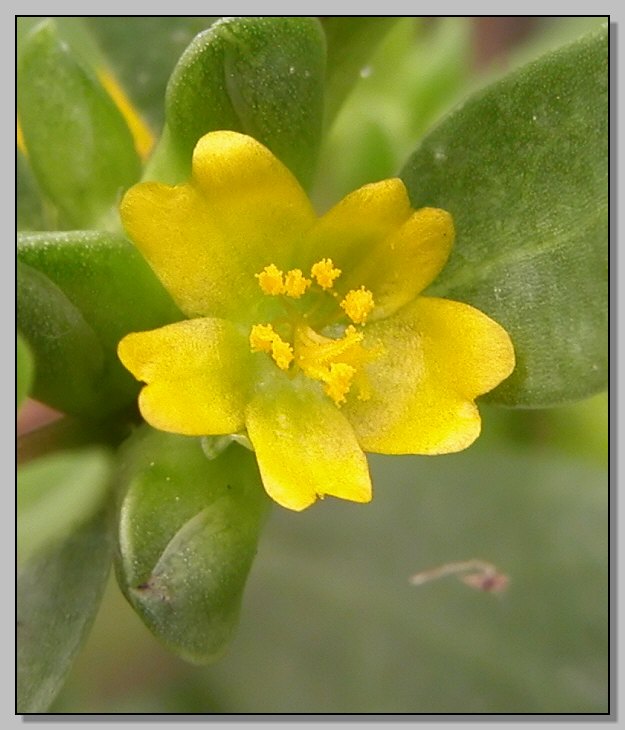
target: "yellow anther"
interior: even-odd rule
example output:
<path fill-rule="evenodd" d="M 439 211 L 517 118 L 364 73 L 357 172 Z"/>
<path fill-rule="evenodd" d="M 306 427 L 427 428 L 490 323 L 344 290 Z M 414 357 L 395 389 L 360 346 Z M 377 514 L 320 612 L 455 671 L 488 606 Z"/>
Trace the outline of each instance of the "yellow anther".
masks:
<path fill-rule="evenodd" d="M 332 289 L 334 282 L 341 274 L 341 269 L 335 268 L 331 259 L 327 258 L 321 260 L 313 265 L 311 269 L 311 275 L 324 290 Z"/>
<path fill-rule="evenodd" d="M 368 316 L 374 308 L 375 305 L 372 293 L 363 286 L 357 290 L 350 290 L 346 295 L 340 305 L 352 322 L 359 324 L 364 324 Z"/>
<path fill-rule="evenodd" d="M 292 346 L 288 343 L 283 341 L 270 324 L 266 325 L 258 324 L 252 327 L 249 337 L 251 352 L 264 352 L 270 354 L 280 369 L 287 370 L 294 358 Z"/>
<path fill-rule="evenodd" d="M 311 284 L 311 280 L 304 277 L 300 269 L 295 269 L 287 272 L 284 281 L 284 293 L 288 296 L 294 298 L 300 298 L 305 292 Z"/>
<path fill-rule="evenodd" d="M 252 326 L 249 339 L 252 352 L 262 352 L 271 353 L 274 340 L 278 336 L 271 325 L 256 324 Z"/>
<path fill-rule="evenodd" d="M 272 346 L 272 355 L 273 359 L 280 369 L 284 370 L 288 370 L 289 367 L 294 358 L 292 346 L 288 343 L 283 341 L 277 334 Z"/>
<path fill-rule="evenodd" d="M 339 362 L 331 364 L 329 369 L 322 379 L 325 384 L 325 393 L 338 405 L 346 401 L 346 396 L 351 387 L 353 378 L 356 373 L 356 368 L 346 363 Z"/>
<path fill-rule="evenodd" d="M 270 264 L 263 269 L 263 271 L 255 275 L 258 280 L 260 288 L 265 294 L 273 296 L 283 294 L 285 290 L 283 278 L 283 272 L 278 269 L 274 264 Z"/>

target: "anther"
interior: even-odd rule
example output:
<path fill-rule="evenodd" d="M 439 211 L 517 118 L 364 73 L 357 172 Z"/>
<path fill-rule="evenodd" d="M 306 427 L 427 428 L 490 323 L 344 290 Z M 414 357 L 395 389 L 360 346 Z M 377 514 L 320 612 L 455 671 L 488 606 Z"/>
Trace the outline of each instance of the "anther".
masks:
<path fill-rule="evenodd" d="M 264 352 L 270 354 L 280 369 L 287 370 L 294 358 L 292 346 L 288 343 L 283 341 L 281 337 L 276 333 L 271 325 L 256 324 L 252 327 L 249 337 L 251 352 Z"/>
<path fill-rule="evenodd" d="M 272 349 L 272 345 L 274 340 L 277 335 L 274 330 L 271 324 L 264 325 L 260 324 L 254 324 L 250 332 L 250 347 L 252 352 L 263 352 L 270 353 Z"/>
<path fill-rule="evenodd" d="M 340 269 L 334 267 L 332 260 L 328 258 L 325 258 L 314 264 L 311 269 L 311 275 L 322 289 L 326 290 L 330 289 L 334 286 L 334 282 L 342 273 Z"/>
<path fill-rule="evenodd" d="M 356 372 L 356 368 L 346 363 L 340 362 L 330 364 L 329 370 L 324 375 L 322 379 L 325 384 L 324 391 L 338 406 L 346 401 L 346 396 L 351 387 L 354 376 Z"/>
<path fill-rule="evenodd" d="M 283 272 L 278 269 L 274 264 L 267 265 L 263 271 L 255 275 L 258 280 L 261 290 L 266 294 L 276 296 L 284 293 L 285 289 L 283 278 Z"/>
<path fill-rule="evenodd" d="M 345 312 L 348 317 L 356 324 L 364 324 L 375 305 L 372 293 L 362 285 L 359 290 L 350 290 L 340 304 L 340 306 Z"/>
<path fill-rule="evenodd" d="M 311 284 L 311 280 L 304 277 L 300 269 L 295 269 L 287 272 L 284 281 L 284 293 L 288 296 L 294 298 L 300 298 L 306 291 Z"/>

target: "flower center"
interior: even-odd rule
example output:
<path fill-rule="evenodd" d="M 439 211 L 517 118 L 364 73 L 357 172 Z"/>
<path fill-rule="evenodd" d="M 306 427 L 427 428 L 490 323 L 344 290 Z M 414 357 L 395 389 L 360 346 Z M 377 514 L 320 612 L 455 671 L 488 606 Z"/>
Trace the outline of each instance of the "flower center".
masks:
<path fill-rule="evenodd" d="M 355 384 L 359 399 L 366 400 L 371 396 L 364 366 L 379 354 L 378 350 L 367 349 L 362 345 L 366 320 L 376 305 L 372 293 L 363 286 L 356 290 L 350 290 L 342 299 L 334 289 L 335 282 L 342 273 L 327 257 L 312 265 L 309 279 L 298 268 L 284 273 L 271 263 L 255 276 L 264 295 L 284 298 L 286 317 L 273 323 L 252 325 L 249 339 L 252 352 L 267 353 L 280 369 L 293 375 L 300 372 L 312 379 L 323 383 L 325 393 L 339 406 L 346 401 L 346 397 Z M 338 337 L 322 335 L 309 325 L 311 315 L 329 302 L 334 310 L 333 321 L 338 323 L 332 330 Z M 294 307 L 292 300 L 302 300 L 302 307 Z"/>

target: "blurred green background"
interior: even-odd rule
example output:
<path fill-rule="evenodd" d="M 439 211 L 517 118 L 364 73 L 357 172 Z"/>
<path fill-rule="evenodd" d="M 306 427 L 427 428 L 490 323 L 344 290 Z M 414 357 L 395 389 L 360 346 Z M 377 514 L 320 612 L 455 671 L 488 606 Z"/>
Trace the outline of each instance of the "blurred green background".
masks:
<path fill-rule="evenodd" d="M 604 713 L 608 711 L 608 400 L 605 394 L 580 403 L 552 410 L 516 411 L 483 406 L 483 435 L 469 451 L 441 457 L 370 457 L 375 493 L 372 504 L 364 506 L 327 500 L 298 515 L 275 506 L 263 534 L 245 594 L 239 630 L 226 656 L 209 668 L 188 665 L 159 645 L 122 597 L 112 577 L 91 634 L 51 711 L 59 713 Z M 424 132 L 471 91 L 520 64 L 597 26 L 604 18 L 457 18 L 403 19 L 395 23 L 360 73 L 358 82 L 327 132 L 313 198 L 322 210 L 359 185 L 396 174 Z M 140 18 L 85 20 L 103 50 L 155 132 L 161 128 L 164 84 L 180 53 L 209 19 Z M 411 574 L 448 562 L 476 558 L 492 562 L 511 578 L 508 590 L 498 595 L 476 592 L 451 576 L 419 587 L 409 584 Z M 139 44 L 128 42 L 140 29 L 163 40 L 160 55 L 138 54 Z"/>

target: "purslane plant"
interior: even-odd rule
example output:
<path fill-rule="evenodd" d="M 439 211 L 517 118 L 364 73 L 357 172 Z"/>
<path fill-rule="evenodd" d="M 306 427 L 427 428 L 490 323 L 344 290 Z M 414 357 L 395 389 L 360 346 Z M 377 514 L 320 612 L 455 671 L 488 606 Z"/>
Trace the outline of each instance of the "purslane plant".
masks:
<path fill-rule="evenodd" d="M 19 49 L 18 327 L 19 391 L 60 410 L 66 417 L 23 445 L 25 458 L 53 452 L 22 467 L 19 601 L 28 630 L 20 637 L 19 678 L 21 711 L 46 710 L 86 635 L 113 556 L 120 588 L 151 630 L 174 651 L 193 662 L 210 662 L 222 654 L 234 631 L 243 591 L 271 498 L 281 506 L 301 511 L 324 494 L 366 504 L 373 494 L 366 453 L 435 455 L 463 450 L 477 438 L 481 424 L 476 398 L 514 407 L 556 406 L 605 389 L 607 372 L 607 33 L 602 29 L 533 62 L 476 93 L 423 138 L 396 178 L 369 181 L 323 212 L 308 197 L 323 134 L 360 70 L 350 59 L 367 60 L 372 40 L 391 25 L 371 19 L 222 18 L 194 37 L 169 74 L 162 118 L 149 120 L 161 134 L 149 157 L 146 128 L 91 39 L 63 21 L 31 21 Z M 77 473 L 90 474 L 71 509 L 58 509 L 71 496 Z M 73 590 L 56 595 L 49 580 L 67 574 Z M 92 571 L 82 569 L 85 554 L 92 555 Z M 40 636 L 52 637 L 42 652 Z"/>

